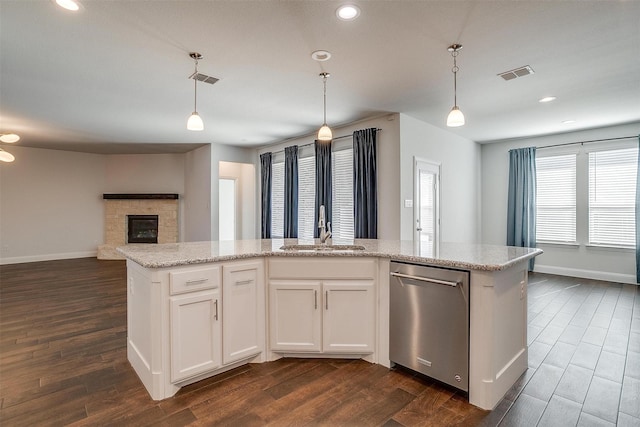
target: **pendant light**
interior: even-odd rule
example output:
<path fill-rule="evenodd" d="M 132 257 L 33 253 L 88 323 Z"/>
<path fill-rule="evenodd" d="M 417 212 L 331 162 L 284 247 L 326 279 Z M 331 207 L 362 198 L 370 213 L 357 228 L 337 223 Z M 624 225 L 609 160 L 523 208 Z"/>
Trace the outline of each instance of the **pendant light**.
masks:
<path fill-rule="evenodd" d="M 194 111 L 190 116 L 187 123 L 187 129 L 193 131 L 200 131 L 204 130 L 204 125 L 202 119 L 197 112 L 197 92 L 198 70 L 197 68 L 199 59 L 202 59 L 202 55 L 196 52 L 193 52 L 189 54 L 191 58 L 195 60 L 195 71 L 192 77 L 194 80 Z"/>
<path fill-rule="evenodd" d="M 318 75 L 323 78 L 323 101 L 324 109 L 323 107 L 324 115 L 324 120 L 322 125 L 318 132 L 317 139 L 320 141 L 331 141 L 333 137 L 332 136 L 332 132 L 326 122 L 326 83 L 327 79 L 331 74 L 324 72 Z"/>
<path fill-rule="evenodd" d="M 454 77 L 454 105 L 449 114 L 447 118 L 447 127 L 457 127 L 461 126 L 465 124 L 465 120 L 464 116 L 462 112 L 457 105 L 457 73 L 459 69 L 457 66 L 456 58 L 459 52 L 462 48 L 462 45 L 458 44 L 454 44 L 450 46 L 449 45 L 448 50 L 452 55 L 454 62 L 452 70 Z"/>

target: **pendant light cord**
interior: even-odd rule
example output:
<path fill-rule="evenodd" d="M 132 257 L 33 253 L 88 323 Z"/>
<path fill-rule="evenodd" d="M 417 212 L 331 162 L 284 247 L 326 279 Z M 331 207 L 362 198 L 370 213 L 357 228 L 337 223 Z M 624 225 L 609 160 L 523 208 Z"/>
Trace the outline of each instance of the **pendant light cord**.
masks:
<path fill-rule="evenodd" d="M 458 53 L 457 49 L 450 53 L 452 54 L 454 62 L 454 67 L 453 65 L 452 71 L 454 74 L 454 107 L 457 107 L 457 73 L 459 69 L 457 66 L 457 63 L 456 58 L 458 54 Z"/>
<path fill-rule="evenodd" d="M 327 76 L 325 73 L 323 76 L 323 124 L 326 125 L 326 88 Z"/>
<path fill-rule="evenodd" d="M 195 61 L 195 65 L 194 82 L 194 112 L 197 112 L 197 86 L 198 64 L 198 60 L 196 57 Z"/>

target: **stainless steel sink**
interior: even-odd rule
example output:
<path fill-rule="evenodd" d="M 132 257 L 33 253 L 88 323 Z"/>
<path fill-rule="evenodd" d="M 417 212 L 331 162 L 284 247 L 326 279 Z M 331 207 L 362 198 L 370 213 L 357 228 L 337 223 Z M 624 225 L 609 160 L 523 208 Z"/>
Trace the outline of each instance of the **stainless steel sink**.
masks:
<path fill-rule="evenodd" d="M 328 251 L 326 252 L 347 251 L 360 251 L 365 250 L 365 247 L 360 245 L 342 245 L 338 244 L 334 245 L 310 244 L 294 244 L 290 245 L 285 245 L 280 248 L 281 250 L 290 251 L 317 251 L 321 252 Z"/>

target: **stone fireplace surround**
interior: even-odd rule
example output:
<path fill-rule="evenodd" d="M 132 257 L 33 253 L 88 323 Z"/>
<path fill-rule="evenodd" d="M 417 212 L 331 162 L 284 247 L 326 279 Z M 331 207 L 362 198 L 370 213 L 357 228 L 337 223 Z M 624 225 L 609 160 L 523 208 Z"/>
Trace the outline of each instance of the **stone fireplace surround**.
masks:
<path fill-rule="evenodd" d="M 127 244 L 127 215 L 158 215 L 158 243 L 176 243 L 178 239 L 178 194 L 150 194 L 102 194 L 105 202 L 104 235 L 105 243 L 99 246 L 97 258 L 104 260 L 120 260 L 125 258 L 116 251 L 117 247 Z"/>

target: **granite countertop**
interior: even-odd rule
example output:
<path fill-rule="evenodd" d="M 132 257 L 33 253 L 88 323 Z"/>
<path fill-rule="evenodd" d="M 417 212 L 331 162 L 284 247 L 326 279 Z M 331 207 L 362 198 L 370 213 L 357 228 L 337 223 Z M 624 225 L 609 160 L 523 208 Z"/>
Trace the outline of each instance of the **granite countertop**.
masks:
<path fill-rule="evenodd" d="M 194 264 L 269 256 L 322 257 L 378 257 L 448 267 L 472 270 L 497 271 L 506 269 L 518 263 L 542 254 L 542 250 L 535 248 L 527 248 L 493 245 L 456 243 L 443 243 L 434 251 L 431 245 L 416 244 L 412 241 L 361 239 L 350 241 L 336 241 L 330 242 L 335 245 L 362 245 L 365 250 L 315 251 L 290 251 L 281 249 L 282 245 L 301 244 L 311 244 L 315 242 L 295 239 L 265 239 L 259 240 L 215 241 L 162 244 L 131 244 L 119 247 L 117 251 L 129 259 L 146 268 L 161 268 Z"/>

